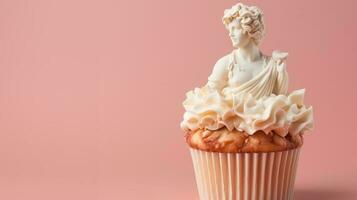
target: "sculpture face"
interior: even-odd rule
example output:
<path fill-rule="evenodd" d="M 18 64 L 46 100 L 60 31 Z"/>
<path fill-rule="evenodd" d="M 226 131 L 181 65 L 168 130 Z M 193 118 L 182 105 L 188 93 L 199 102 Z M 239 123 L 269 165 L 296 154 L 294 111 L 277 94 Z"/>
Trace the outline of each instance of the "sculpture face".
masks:
<path fill-rule="evenodd" d="M 245 46 L 250 42 L 250 38 L 248 34 L 242 29 L 238 21 L 239 20 L 235 20 L 228 24 L 227 28 L 229 31 L 229 35 L 231 39 L 233 47 L 237 48 L 241 48 Z"/>

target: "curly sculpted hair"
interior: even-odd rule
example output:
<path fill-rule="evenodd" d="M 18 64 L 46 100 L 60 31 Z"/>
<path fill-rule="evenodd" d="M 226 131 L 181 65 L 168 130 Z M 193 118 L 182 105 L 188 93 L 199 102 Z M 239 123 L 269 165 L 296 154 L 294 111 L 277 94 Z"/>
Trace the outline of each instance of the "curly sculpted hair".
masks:
<path fill-rule="evenodd" d="M 224 15 L 222 19 L 223 23 L 226 27 L 233 21 L 239 20 L 238 21 L 239 23 L 244 32 L 245 32 L 252 38 L 255 43 L 259 44 L 262 39 L 263 38 L 265 33 L 264 28 L 263 14 L 261 10 L 258 8 L 254 6 L 248 6 L 241 3 L 238 3 L 231 8 L 224 11 Z"/>

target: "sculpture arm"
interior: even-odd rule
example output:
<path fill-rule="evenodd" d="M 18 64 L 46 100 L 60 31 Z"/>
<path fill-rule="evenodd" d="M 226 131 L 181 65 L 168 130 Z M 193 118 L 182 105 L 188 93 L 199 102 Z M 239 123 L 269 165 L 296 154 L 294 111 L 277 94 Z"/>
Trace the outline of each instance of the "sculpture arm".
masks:
<path fill-rule="evenodd" d="M 277 69 L 277 77 L 275 85 L 273 91 L 273 93 L 278 95 L 281 94 L 286 95 L 288 90 L 288 80 L 289 82 L 288 74 L 286 68 L 286 59 L 288 54 L 283 52 L 279 52 L 275 51 L 277 52 L 273 52 L 273 59 L 277 60 L 276 61 Z"/>

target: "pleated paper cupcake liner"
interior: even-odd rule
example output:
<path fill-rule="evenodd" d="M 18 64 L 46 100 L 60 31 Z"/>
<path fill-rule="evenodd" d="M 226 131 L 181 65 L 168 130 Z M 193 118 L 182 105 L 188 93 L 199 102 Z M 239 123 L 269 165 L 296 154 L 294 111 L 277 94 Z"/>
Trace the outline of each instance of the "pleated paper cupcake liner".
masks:
<path fill-rule="evenodd" d="M 220 153 L 203 151 L 191 148 L 191 152 L 200 200 L 289 200 L 293 199 L 295 178 L 297 167 L 300 148 L 280 152 L 258 153 Z"/>

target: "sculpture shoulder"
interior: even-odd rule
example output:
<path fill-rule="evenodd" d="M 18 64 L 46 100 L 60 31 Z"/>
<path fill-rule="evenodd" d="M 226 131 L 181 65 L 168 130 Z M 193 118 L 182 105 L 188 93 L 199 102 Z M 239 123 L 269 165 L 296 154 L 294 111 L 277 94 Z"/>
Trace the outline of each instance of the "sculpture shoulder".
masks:
<path fill-rule="evenodd" d="M 284 61 L 287 59 L 288 55 L 288 53 L 286 52 L 281 51 L 277 50 L 276 50 L 274 51 L 273 51 L 272 55 L 272 59 L 276 61 L 281 61 L 279 62 Z"/>
<path fill-rule="evenodd" d="M 288 56 L 288 53 L 286 52 L 284 52 L 276 50 L 274 52 L 273 50 L 272 57 L 273 61 L 275 62 L 277 66 L 278 72 L 285 73 L 286 75 L 286 60 Z"/>
<path fill-rule="evenodd" d="M 228 54 L 219 59 L 216 63 L 211 74 L 208 79 L 211 81 L 226 81 L 228 78 L 228 68 L 231 58 L 230 59 L 230 54 Z"/>
<path fill-rule="evenodd" d="M 214 67 L 214 68 L 222 70 L 227 69 L 228 66 L 232 60 L 231 56 L 233 55 L 230 54 L 228 54 L 224 56 L 219 59 L 216 63 Z"/>

